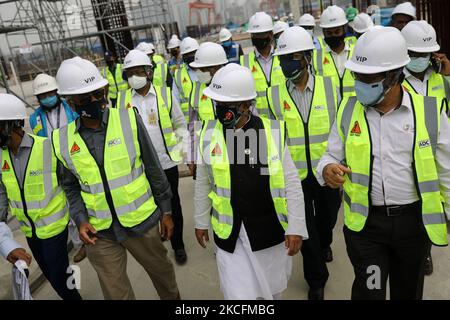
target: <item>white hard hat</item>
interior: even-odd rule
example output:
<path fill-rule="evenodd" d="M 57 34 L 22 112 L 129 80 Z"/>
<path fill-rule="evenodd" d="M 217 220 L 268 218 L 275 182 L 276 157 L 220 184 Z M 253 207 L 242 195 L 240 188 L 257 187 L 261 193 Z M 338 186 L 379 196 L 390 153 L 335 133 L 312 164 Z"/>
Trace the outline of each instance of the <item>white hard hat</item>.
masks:
<path fill-rule="evenodd" d="M 42 74 L 37 75 L 33 82 L 33 89 L 34 95 L 38 95 L 44 93 L 53 91 L 58 89 L 57 83 L 55 78 L 47 74 L 42 73 Z"/>
<path fill-rule="evenodd" d="M 340 26 L 342 26 L 348 23 L 348 21 L 346 17 L 346 15 L 343 9 L 335 5 L 331 5 L 326 8 L 323 12 L 320 18 L 320 25 L 318 25 L 322 28 L 332 28 Z"/>
<path fill-rule="evenodd" d="M 278 41 L 276 49 L 274 55 L 285 55 L 297 52 L 312 50 L 316 49 L 315 48 L 311 35 L 303 28 L 298 26 L 294 26 L 287 29 L 282 33 Z"/>
<path fill-rule="evenodd" d="M 27 118 L 26 106 L 21 100 L 12 94 L 0 93 L 0 121 L 7 120 L 22 120 Z"/>
<path fill-rule="evenodd" d="M 195 55 L 195 60 L 191 63 L 189 65 L 194 68 L 200 68 L 214 66 L 218 66 L 223 65 L 229 63 L 225 52 L 222 46 L 216 43 L 210 42 L 205 42 L 200 45 Z"/>
<path fill-rule="evenodd" d="M 351 71 L 364 74 L 372 74 L 384 72 L 401 68 L 408 64 L 410 60 L 407 49 L 406 42 L 398 29 L 391 27 L 386 27 L 376 26 L 371 28 L 357 40 L 352 58 L 346 62 L 345 67 Z"/>
<path fill-rule="evenodd" d="M 353 21 L 348 24 L 353 28 L 353 30 L 356 32 L 361 34 L 364 33 L 370 28 L 374 26 L 374 24 L 371 18 L 368 14 L 365 13 L 361 13 L 357 15 Z"/>
<path fill-rule="evenodd" d="M 170 50 L 171 49 L 173 49 L 179 47 L 181 42 L 176 35 L 173 35 L 171 39 L 169 40 L 167 48 Z"/>
<path fill-rule="evenodd" d="M 228 29 L 224 28 L 223 27 L 220 31 L 219 36 L 219 40 L 220 42 L 224 42 L 230 40 L 232 38 L 232 34 L 231 33 Z"/>
<path fill-rule="evenodd" d="M 143 52 L 148 55 L 154 53 L 154 46 L 149 43 L 144 42 L 140 42 L 136 47 L 135 49 Z"/>
<path fill-rule="evenodd" d="M 124 64 L 124 68 L 127 69 L 132 67 L 141 66 L 152 66 L 152 64 L 149 57 L 143 52 L 139 50 L 130 50 L 126 56 L 125 55 Z"/>
<path fill-rule="evenodd" d="M 236 102 L 249 101 L 254 99 L 257 97 L 254 80 L 250 70 L 247 68 L 234 63 L 230 63 L 217 71 L 212 79 L 211 84 L 203 92 L 204 95 L 215 101 L 224 102 Z"/>
<path fill-rule="evenodd" d="M 197 40 L 193 38 L 189 37 L 185 37 L 181 42 L 180 47 L 180 52 L 182 55 L 198 50 L 199 46 L 199 44 Z"/>
<path fill-rule="evenodd" d="M 376 5 L 370 5 L 369 7 L 368 5 L 366 12 L 367 10 L 367 14 L 371 15 L 377 13 L 378 10 L 379 12 L 380 8 Z"/>
<path fill-rule="evenodd" d="M 274 25 L 273 32 L 274 34 L 278 34 L 283 32 L 284 31 L 288 28 L 289 28 L 289 24 L 283 21 L 277 21 Z"/>
<path fill-rule="evenodd" d="M 315 21 L 314 17 L 310 14 L 306 13 L 307 14 L 303 14 L 299 19 L 299 21 L 298 25 L 302 27 L 304 26 L 309 27 L 314 27 L 315 25 Z"/>
<path fill-rule="evenodd" d="M 273 23 L 272 19 L 267 13 L 263 12 L 257 12 L 252 16 L 250 17 L 247 32 L 250 33 L 261 33 L 266 32 L 273 31 Z"/>
<path fill-rule="evenodd" d="M 107 85 L 108 81 L 104 79 L 95 65 L 88 60 L 79 57 L 75 57 L 63 61 L 60 66 L 56 75 L 56 79 L 58 84 L 58 94 L 63 95 L 72 95 L 83 94 L 95 91 Z"/>
<path fill-rule="evenodd" d="M 416 8 L 410 3 L 412 2 L 405 2 L 400 4 L 395 7 L 392 13 L 392 16 L 396 14 L 404 14 L 413 17 L 415 20 L 416 18 Z"/>
<path fill-rule="evenodd" d="M 423 53 L 427 53 L 436 52 L 440 50 L 440 46 L 437 42 L 436 36 L 436 32 L 432 25 L 428 24 L 426 21 L 422 20 L 423 21 L 411 21 L 403 28 L 401 32 L 404 37 L 406 41 L 408 50 L 415 52 Z"/>

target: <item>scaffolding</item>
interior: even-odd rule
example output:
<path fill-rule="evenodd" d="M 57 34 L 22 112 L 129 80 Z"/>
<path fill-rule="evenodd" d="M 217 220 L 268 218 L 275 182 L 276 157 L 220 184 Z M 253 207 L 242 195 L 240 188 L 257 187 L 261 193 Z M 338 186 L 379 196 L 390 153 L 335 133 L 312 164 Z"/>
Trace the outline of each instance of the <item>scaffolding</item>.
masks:
<path fill-rule="evenodd" d="M 172 22 L 169 10 L 169 0 L 0 0 L 0 41 L 2 45 L 0 55 L 0 87 L 4 87 L 8 91 L 27 101 L 27 91 L 21 83 L 32 80 L 37 74 L 44 72 L 55 75 L 62 60 L 77 56 L 88 59 L 93 62 L 99 67 L 103 66 L 103 55 L 105 50 L 112 51 L 117 57 L 120 62 L 128 51 L 141 41 L 152 41 L 158 52 L 164 55 L 167 41 L 173 33 L 179 34 L 177 24 Z M 13 89 L 11 83 L 16 84 Z"/>

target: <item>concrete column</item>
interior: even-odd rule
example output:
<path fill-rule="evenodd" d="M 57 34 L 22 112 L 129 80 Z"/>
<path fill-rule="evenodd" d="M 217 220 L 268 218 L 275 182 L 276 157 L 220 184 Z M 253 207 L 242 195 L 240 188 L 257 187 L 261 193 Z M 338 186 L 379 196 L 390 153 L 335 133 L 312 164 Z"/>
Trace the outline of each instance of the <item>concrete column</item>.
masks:
<path fill-rule="evenodd" d="M 298 22 L 298 20 L 300 16 L 300 1 L 298 0 L 289 0 L 291 11 L 294 15 L 294 22 Z"/>

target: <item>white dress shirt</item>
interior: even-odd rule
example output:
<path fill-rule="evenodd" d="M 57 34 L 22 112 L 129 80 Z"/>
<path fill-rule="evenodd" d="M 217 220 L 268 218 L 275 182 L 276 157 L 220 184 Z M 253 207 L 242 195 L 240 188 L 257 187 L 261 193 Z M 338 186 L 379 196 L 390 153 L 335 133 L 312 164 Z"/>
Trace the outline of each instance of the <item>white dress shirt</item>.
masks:
<path fill-rule="evenodd" d="M 47 120 L 47 138 L 51 138 L 52 131 L 58 128 L 60 128 L 66 125 L 67 125 L 68 121 L 66 113 L 64 107 L 62 103 L 60 103 L 60 105 L 54 108 L 50 109 L 44 109 L 46 110 L 44 114 Z"/>
<path fill-rule="evenodd" d="M 405 78 L 418 94 L 422 95 L 426 95 L 428 90 L 428 81 L 433 73 L 435 72 L 433 68 L 429 67 L 425 72 L 423 81 L 417 78 L 411 74 L 409 70 L 408 71 L 406 67 L 405 66 L 404 71 Z M 446 76 L 444 76 L 444 77 L 449 84 L 450 82 L 450 77 Z"/>
<path fill-rule="evenodd" d="M 5 259 L 10 254 L 9 253 L 16 249 L 21 248 L 23 247 L 20 245 L 15 241 L 11 230 L 6 223 L 7 222 L 0 222 L 0 256 L 4 257 Z"/>
<path fill-rule="evenodd" d="M 132 103 L 137 109 L 142 118 L 159 158 L 162 168 L 165 170 L 169 169 L 179 164 L 171 160 L 167 152 L 164 141 L 158 121 L 159 119 L 156 93 L 152 85 L 146 96 L 142 96 L 134 90 L 132 92 Z M 177 137 L 178 142 L 182 144 L 184 152 L 187 152 L 188 148 L 189 140 L 185 119 L 178 101 L 172 92 L 172 103 L 171 116 L 173 128 Z M 155 121 L 149 121 L 153 116 Z"/>
<path fill-rule="evenodd" d="M 390 111 L 382 116 L 375 108 L 366 108 L 366 114 L 372 141 L 372 152 L 374 159 L 373 163 L 371 196 L 372 204 L 376 206 L 387 205 L 402 205 L 412 203 L 419 200 L 415 184 L 412 164 L 413 158 L 412 153 L 415 129 L 411 101 L 407 92 L 403 90 L 403 99 L 400 107 Z M 447 115 L 443 112 L 441 116 L 440 131 L 437 144 L 436 159 L 437 171 L 441 188 L 444 192 L 446 213 L 450 218 L 450 126 Z M 326 165 L 343 161 L 345 157 L 345 145 L 338 133 L 335 123 L 330 134 L 326 153 L 322 157 L 317 168 L 317 178 L 320 185 L 325 185 L 322 173 Z"/>
<path fill-rule="evenodd" d="M 266 80 L 270 81 L 271 77 L 272 63 L 274 56 L 273 57 L 274 49 L 272 46 L 271 49 L 269 56 L 266 59 L 255 47 L 255 55 L 266 77 Z"/>
<path fill-rule="evenodd" d="M 328 46 L 325 47 L 326 52 L 331 53 L 335 65 L 341 78 L 343 77 L 345 70 L 345 64 L 350 57 L 349 58 L 350 49 L 350 45 L 346 42 L 345 41 L 345 46 L 343 51 L 339 54 L 335 52 Z"/>

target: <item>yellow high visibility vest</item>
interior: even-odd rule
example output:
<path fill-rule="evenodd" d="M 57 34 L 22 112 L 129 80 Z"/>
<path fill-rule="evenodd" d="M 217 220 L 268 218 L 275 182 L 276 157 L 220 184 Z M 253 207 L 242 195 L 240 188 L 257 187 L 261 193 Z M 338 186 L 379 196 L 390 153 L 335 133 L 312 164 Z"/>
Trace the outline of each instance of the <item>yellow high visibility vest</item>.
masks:
<path fill-rule="evenodd" d="M 163 87 L 167 86 L 167 77 L 169 70 L 167 63 L 157 63 L 155 68 L 153 72 L 153 76 L 152 83 L 155 86 Z"/>
<path fill-rule="evenodd" d="M 199 119 L 201 121 L 212 120 L 216 119 L 215 111 L 214 107 L 213 102 L 210 98 L 204 95 L 203 92 L 207 85 L 196 81 L 192 83 L 193 85 L 192 91 L 190 97 L 190 104 L 193 109 L 198 111 Z"/>
<path fill-rule="evenodd" d="M 57 169 L 57 159 L 54 154 L 51 140 L 29 134 L 33 141 L 33 145 L 29 157 L 22 187 L 19 184 L 9 152 L 9 149 L 3 149 L 1 153 L 2 173 L 1 178 L 2 182 L 6 189 L 9 206 L 13 215 L 18 219 L 21 231 L 29 238 L 34 235 L 41 239 L 47 239 L 56 236 L 65 230 L 69 221 L 69 214 L 66 196 L 58 182 L 56 173 Z"/>
<path fill-rule="evenodd" d="M 436 97 L 438 101 L 442 101 L 444 98 L 447 102 L 450 97 L 450 88 L 448 83 L 444 77 L 440 74 L 433 72 L 427 82 L 427 91 L 423 94 L 426 96 Z M 417 93 L 413 86 L 409 82 L 406 78 L 402 84 L 403 86 L 408 92 Z"/>
<path fill-rule="evenodd" d="M 189 99 L 193 84 L 188 72 L 187 68 L 185 64 L 183 64 L 180 69 L 175 70 L 174 80 L 179 92 L 180 104 L 182 111 L 185 117 L 186 123 L 190 123 L 189 114 Z"/>
<path fill-rule="evenodd" d="M 107 66 L 103 69 L 103 77 L 107 79 L 109 84 L 108 96 L 112 99 L 117 99 L 117 95 L 118 91 L 126 90 L 128 87 L 128 82 L 123 79 L 122 76 L 122 72 L 124 69 L 122 64 L 116 64 L 115 72 L 114 76 L 111 72 Z"/>
<path fill-rule="evenodd" d="M 89 216 L 89 222 L 98 231 L 108 229 L 112 223 L 112 211 L 115 212 L 121 225 L 128 228 L 138 225 L 150 217 L 157 209 L 149 182 L 145 174 L 141 158 L 141 151 L 138 141 L 136 114 L 134 109 L 124 109 L 106 108 L 108 120 L 104 148 L 104 161 L 103 166 L 99 166 L 86 145 L 83 139 L 77 130 L 76 121 L 66 126 L 53 131 L 53 139 L 56 155 L 66 168 L 79 180 L 81 188 L 81 194 Z"/>
<path fill-rule="evenodd" d="M 411 93 L 415 124 L 415 136 L 414 147 L 412 151 L 414 171 L 417 192 L 421 200 L 422 212 L 422 220 L 431 242 L 437 245 L 448 245 L 447 236 L 446 220 L 441 199 L 441 194 L 435 160 L 435 156 L 440 127 L 440 105 L 434 97 L 425 97 Z M 343 100 L 337 115 L 337 126 L 339 135 L 345 145 L 345 157 L 347 165 L 351 168 L 352 173 L 345 176 L 344 191 L 344 203 L 345 225 L 351 230 L 358 232 L 362 230 L 369 214 L 370 196 L 370 184 L 372 180 L 372 148 L 369 127 L 366 121 L 365 110 L 354 96 Z"/>

